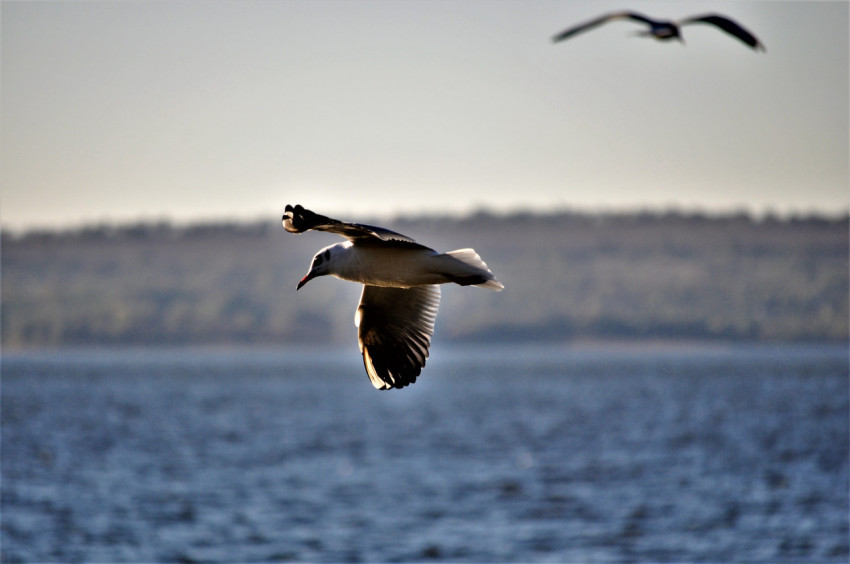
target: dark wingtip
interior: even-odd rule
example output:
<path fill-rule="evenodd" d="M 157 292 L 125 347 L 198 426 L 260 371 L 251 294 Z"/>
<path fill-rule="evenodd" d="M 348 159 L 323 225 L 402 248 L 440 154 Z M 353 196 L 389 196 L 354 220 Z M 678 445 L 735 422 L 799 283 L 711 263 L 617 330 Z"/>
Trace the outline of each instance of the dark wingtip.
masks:
<path fill-rule="evenodd" d="M 420 363 L 412 362 L 410 358 L 403 355 L 399 356 L 393 347 L 370 346 L 362 350 L 362 357 L 366 371 L 374 387 L 381 391 L 393 389 L 401 389 L 415 383 L 426 363 L 426 359 L 422 359 Z"/>
<path fill-rule="evenodd" d="M 292 205 L 286 204 L 283 218 L 284 228 L 288 231 L 294 233 L 300 233 L 311 229 L 315 223 L 315 220 L 309 222 L 307 218 L 317 215 L 307 210 L 300 205 Z"/>

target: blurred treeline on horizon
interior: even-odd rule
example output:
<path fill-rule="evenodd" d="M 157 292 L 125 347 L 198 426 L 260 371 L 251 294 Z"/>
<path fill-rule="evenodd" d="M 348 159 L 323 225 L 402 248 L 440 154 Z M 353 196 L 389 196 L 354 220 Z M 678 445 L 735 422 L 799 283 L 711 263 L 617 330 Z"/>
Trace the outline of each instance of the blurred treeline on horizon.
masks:
<path fill-rule="evenodd" d="M 801 217 L 756 219 L 744 214 L 717 216 L 679 213 L 587 214 L 573 213 L 496 215 L 483 212 L 471 216 L 402 218 L 379 223 L 441 251 L 473 246 L 507 288 L 501 293 L 445 285 L 434 340 L 494 342 L 565 341 L 580 339 L 639 339 L 736 340 L 783 342 L 839 341 L 848 339 L 848 218 Z M 315 232 L 298 235 L 285 233 L 276 217 L 267 222 L 198 224 L 180 227 L 163 222 L 2 235 L 2 346 L 13 348 L 75 345 L 286 344 L 355 342 L 354 314 L 361 286 L 327 277 L 315 280 L 296 293 L 295 286 L 319 249 L 342 239 L 335 235 Z M 368 218 L 340 218 L 371 223 Z"/>

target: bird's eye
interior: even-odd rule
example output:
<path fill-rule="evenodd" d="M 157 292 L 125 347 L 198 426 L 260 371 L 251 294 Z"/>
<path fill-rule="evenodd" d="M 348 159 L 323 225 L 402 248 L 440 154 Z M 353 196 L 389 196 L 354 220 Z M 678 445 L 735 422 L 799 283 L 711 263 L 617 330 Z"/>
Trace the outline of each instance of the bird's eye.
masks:
<path fill-rule="evenodd" d="M 328 250 L 326 250 L 324 254 L 324 257 L 326 260 L 330 258 L 330 251 Z"/>
<path fill-rule="evenodd" d="M 323 259 L 322 255 L 318 255 L 315 257 L 314 264 L 316 266 L 317 266 L 321 264 L 323 260 Z"/>

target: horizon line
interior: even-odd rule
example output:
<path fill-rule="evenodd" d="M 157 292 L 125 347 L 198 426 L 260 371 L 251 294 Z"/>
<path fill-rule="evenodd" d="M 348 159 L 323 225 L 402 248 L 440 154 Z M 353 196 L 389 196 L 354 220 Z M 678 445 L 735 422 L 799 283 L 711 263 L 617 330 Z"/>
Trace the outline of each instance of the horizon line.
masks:
<path fill-rule="evenodd" d="M 818 219 L 832 221 L 850 220 L 850 206 L 832 210 L 814 208 L 806 210 L 797 209 L 781 210 L 766 208 L 761 210 L 740 206 L 713 209 L 708 207 L 675 205 L 659 206 L 562 206 L 546 209 L 536 209 L 532 207 L 516 207 L 510 210 L 498 210 L 481 205 L 467 210 L 446 211 L 442 212 L 426 210 L 416 213 L 400 210 L 394 212 L 369 214 L 327 212 L 329 216 L 347 217 L 351 221 L 364 222 L 375 221 L 390 222 L 425 220 L 462 220 L 489 217 L 504 219 L 521 216 L 548 218 L 560 216 L 595 218 L 638 217 L 670 217 L 703 218 L 718 220 L 744 217 L 755 222 Z M 280 216 L 260 212 L 256 213 L 224 215 L 214 214 L 183 218 L 160 215 L 141 215 L 135 218 L 82 219 L 65 223 L 43 224 L 36 223 L 7 226 L 7 220 L 0 221 L 0 232 L 4 236 L 23 237 L 34 234 L 50 234 L 73 233 L 103 229 L 120 231 L 134 228 L 164 226 L 179 230 L 184 230 L 199 227 L 232 225 L 251 226 L 273 221 L 280 222 Z"/>

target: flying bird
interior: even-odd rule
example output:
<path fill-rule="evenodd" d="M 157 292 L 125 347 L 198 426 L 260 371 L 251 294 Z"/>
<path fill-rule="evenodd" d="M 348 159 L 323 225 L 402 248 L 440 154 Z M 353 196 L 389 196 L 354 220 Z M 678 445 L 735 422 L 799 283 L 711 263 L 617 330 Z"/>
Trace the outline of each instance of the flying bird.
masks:
<path fill-rule="evenodd" d="M 298 205 L 287 205 L 282 220 L 284 229 L 293 234 L 312 230 L 331 232 L 343 236 L 348 240 L 324 248 L 315 254 L 309 271 L 297 284 L 296 291 L 316 277 L 328 275 L 365 285 L 355 315 L 359 345 L 365 368 L 374 387 L 380 390 L 404 387 L 415 382 L 426 362 L 440 299 L 440 284 L 452 282 L 464 286 L 476 286 L 498 291 L 504 288 L 474 250 L 470 248 L 441 253 L 418 243 L 406 236 L 380 227 L 339 221 L 315 213 Z"/>
<path fill-rule="evenodd" d="M 649 29 L 638 34 L 644 36 L 651 36 L 659 40 L 669 40 L 676 39 L 683 42 L 680 32 L 680 26 L 688 24 L 701 23 L 713 25 L 735 37 L 755 50 L 765 50 L 764 45 L 751 33 L 733 20 L 717 14 L 708 14 L 690 17 L 677 21 L 654 20 L 635 12 L 623 11 L 624 12 L 611 13 L 567 29 L 552 38 L 553 42 L 562 41 L 582 32 L 589 30 L 607 22 L 620 19 L 628 19 L 648 25 Z"/>

